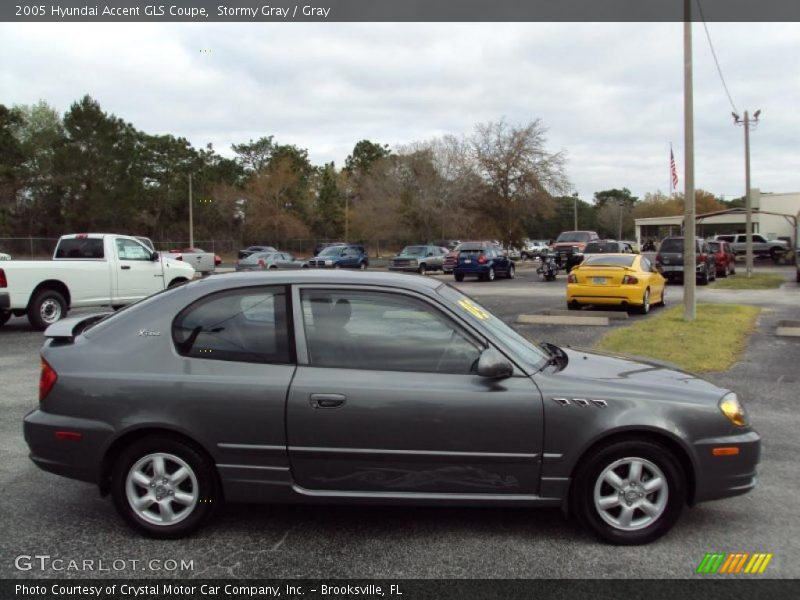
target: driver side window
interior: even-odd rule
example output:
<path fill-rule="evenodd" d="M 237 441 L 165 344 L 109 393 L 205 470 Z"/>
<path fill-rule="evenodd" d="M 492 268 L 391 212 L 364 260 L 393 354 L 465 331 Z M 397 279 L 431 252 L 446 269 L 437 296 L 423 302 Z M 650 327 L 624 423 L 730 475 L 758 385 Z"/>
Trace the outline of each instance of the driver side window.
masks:
<path fill-rule="evenodd" d="M 301 294 L 305 333 L 311 366 L 389 371 L 469 374 L 473 372 L 480 354 L 480 347 L 449 319 L 425 302 L 402 294 L 353 290 L 305 290 Z"/>

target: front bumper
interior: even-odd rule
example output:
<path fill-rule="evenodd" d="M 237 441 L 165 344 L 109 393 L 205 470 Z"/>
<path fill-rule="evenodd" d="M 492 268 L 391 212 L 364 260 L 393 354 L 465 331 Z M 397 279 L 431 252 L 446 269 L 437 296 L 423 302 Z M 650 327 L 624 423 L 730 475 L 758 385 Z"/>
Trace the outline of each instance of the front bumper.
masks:
<path fill-rule="evenodd" d="M 0 310 L 6 310 L 10 309 L 10 294 L 6 292 L 0 292 Z"/>
<path fill-rule="evenodd" d="M 699 440 L 693 444 L 697 462 L 696 469 L 694 502 L 703 502 L 745 494 L 754 488 L 757 482 L 756 468 L 760 459 L 760 450 L 761 440 L 757 431 L 751 430 L 745 433 L 729 436 Z M 718 447 L 734 447 L 739 449 L 739 454 L 732 456 L 713 456 L 712 449 Z"/>
<path fill-rule="evenodd" d="M 103 422 L 48 413 L 35 409 L 24 417 L 24 436 L 30 450 L 30 458 L 41 469 L 62 476 L 92 483 L 99 483 L 103 452 L 108 446 L 114 432 L 110 425 Z M 59 439 L 57 432 L 69 432 L 80 435 L 81 439 Z"/>

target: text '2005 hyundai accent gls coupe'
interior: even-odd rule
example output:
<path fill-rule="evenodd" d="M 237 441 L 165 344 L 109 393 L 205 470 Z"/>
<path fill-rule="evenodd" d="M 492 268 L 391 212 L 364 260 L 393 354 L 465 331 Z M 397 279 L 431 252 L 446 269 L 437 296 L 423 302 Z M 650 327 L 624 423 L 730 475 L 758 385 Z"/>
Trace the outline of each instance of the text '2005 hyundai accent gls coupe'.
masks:
<path fill-rule="evenodd" d="M 439 281 L 399 274 L 305 271 L 231 274 L 195 281 L 160 293 L 109 316 L 67 319 L 48 328 L 42 355 L 39 408 L 25 416 L 24 429 L 32 460 L 42 469 L 99 485 L 129 524 L 152 537 L 180 537 L 197 529 L 222 501 L 494 506 L 560 507 L 605 541 L 620 544 L 644 544 L 668 532 L 686 505 L 741 494 L 753 489 L 761 442 L 735 393 L 687 373 L 659 365 L 528 341 L 469 297 Z"/>

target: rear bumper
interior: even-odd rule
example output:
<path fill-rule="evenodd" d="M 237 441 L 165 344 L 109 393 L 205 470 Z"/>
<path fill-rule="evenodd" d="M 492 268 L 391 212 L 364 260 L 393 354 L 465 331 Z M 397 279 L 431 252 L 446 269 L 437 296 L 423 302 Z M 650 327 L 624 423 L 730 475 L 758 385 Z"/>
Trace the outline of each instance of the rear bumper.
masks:
<path fill-rule="evenodd" d="M 482 275 L 488 273 L 489 269 L 492 265 L 486 264 L 484 265 L 466 266 L 458 265 L 453 268 L 453 274 L 472 275 Z"/>
<path fill-rule="evenodd" d="M 579 284 L 568 284 L 567 291 L 567 302 L 571 303 L 576 302 L 584 304 L 605 305 L 620 305 L 624 304 L 637 305 L 641 305 L 643 301 L 644 290 L 619 286 L 614 287 L 610 286 L 590 286 Z"/>
<path fill-rule="evenodd" d="M 36 409 L 25 415 L 23 427 L 25 440 L 29 447 L 31 460 L 42 470 L 66 477 L 92 483 L 99 483 L 103 451 L 108 445 L 113 435 L 113 429 L 104 422 L 52 414 Z M 81 435 L 80 439 L 59 439 L 57 432 L 68 432 Z"/>
<path fill-rule="evenodd" d="M 0 292 L 0 310 L 6 310 L 10 309 L 10 294 L 6 292 Z"/>
<path fill-rule="evenodd" d="M 698 463 L 695 481 L 695 490 L 694 503 L 731 497 L 744 494 L 753 489 L 757 482 L 756 468 L 760 459 L 761 438 L 756 431 L 752 430 L 746 433 L 718 438 L 699 440 L 693 444 Z M 712 456 L 712 448 L 723 446 L 739 448 L 739 454 L 734 456 Z"/>

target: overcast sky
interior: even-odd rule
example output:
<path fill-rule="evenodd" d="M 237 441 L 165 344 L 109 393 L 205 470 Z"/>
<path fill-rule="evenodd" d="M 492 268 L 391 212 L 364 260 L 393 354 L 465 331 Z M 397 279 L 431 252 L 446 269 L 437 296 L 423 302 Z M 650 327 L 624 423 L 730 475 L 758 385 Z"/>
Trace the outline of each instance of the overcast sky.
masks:
<path fill-rule="evenodd" d="M 684 168 L 682 24 L 422 24 L 252 23 L 230 24 L 2 24 L 0 28 L 0 104 L 28 104 L 43 99 L 62 112 L 85 93 L 95 97 L 104 108 L 149 133 L 170 133 L 188 138 L 197 147 L 211 142 L 220 153 L 231 156 L 230 145 L 271 134 L 279 141 L 307 148 L 313 163 L 333 161 L 340 167 L 358 139 L 366 139 L 397 146 L 442 135 L 470 133 L 476 123 L 502 119 L 516 124 L 539 118 L 548 126 L 548 150 L 567 152 L 566 174 L 583 199 L 604 188 L 627 187 L 637 195 L 669 188 L 669 143 L 673 144 L 682 189 Z M 762 121 L 751 137 L 753 186 L 772 192 L 800 192 L 800 24 L 709 24 L 721 68 L 738 110 L 762 110 Z M 732 126 L 731 108 L 718 77 L 702 24 L 694 25 L 696 186 L 730 197 L 744 194 L 743 129 Z"/>

